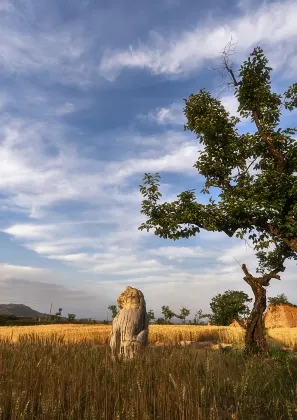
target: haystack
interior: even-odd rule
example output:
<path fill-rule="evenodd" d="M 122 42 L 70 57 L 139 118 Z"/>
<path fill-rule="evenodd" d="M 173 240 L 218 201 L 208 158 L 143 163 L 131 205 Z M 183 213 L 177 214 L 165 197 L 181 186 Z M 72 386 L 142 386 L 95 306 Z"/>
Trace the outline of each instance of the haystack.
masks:
<path fill-rule="evenodd" d="M 273 305 L 269 304 L 265 316 L 265 328 L 293 328 L 297 327 L 297 307 L 289 305 Z"/>

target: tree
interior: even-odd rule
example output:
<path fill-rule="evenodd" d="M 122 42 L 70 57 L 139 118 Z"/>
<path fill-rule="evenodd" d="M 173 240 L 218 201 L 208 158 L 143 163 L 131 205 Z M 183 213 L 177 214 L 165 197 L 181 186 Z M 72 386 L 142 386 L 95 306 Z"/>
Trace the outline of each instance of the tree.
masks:
<path fill-rule="evenodd" d="M 155 319 L 154 311 L 153 310 L 149 310 L 149 312 L 147 314 L 149 318 L 149 322 Z"/>
<path fill-rule="evenodd" d="M 167 323 L 167 321 L 163 318 L 158 318 L 155 320 L 155 324 L 162 325 L 168 324 Z"/>
<path fill-rule="evenodd" d="M 193 320 L 193 324 L 197 325 L 201 324 L 200 320 L 204 318 L 208 317 L 208 314 L 203 314 L 201 309 L 197 311 L 195 315 Z"/>
<path fill-rule="evenodd" d="M 108 309 L 112 312 L 112 319 L 114 319 L 118 313 L 119 311 L 117 310 L 117 306 L 115 305 L 110 305 L 109 307 L 108 305 Z"/>
<path fill-rule="evenodd" d="M 296 307 L 296 305 L 295 305 L 288 301 L 288 300 L 287 296 L 283 293 L 276 296 L 277 297 L 272 297 L 268 298 L 268 303 L 272 305 L 288 305 Z"/>
<path fill-rule="evenodd" d="M 268 298 L 268 303 L 272 305 L 278 305 L 285 304 L 289 304 L 289 302 L 286 295 L 284 294 L 280 294 L 276 296 L 278 297 L 272 297 Z"/>
<path fill-rule="evenodd" d="M 186 318 L 190 313 L 190 310 L 189 310 L 184 307 L 182 307 L 180 311 L 180 314 L 178 315 L 176 315 L 176 317 L 182 320 L 183 324 L 185 324 Z"/>
<path fill-rule="evenodd" d="M 59 321 L 61 320 L 62 310 L 64 309 L 60 308 L 59 308 L 58 312 L 55 313 L 54 318 L 55 321 Z"/>
<path fill-rule="evenodd" d="M 194 236 L 202 230 L 223 232 L 229 236 L 243 239 L 248 230 L 259 262 L 256 272 L 261 273 L 262 277 L 253 277 L 244 263 L 240 266 L 244 273 L 244 279 L 252 288 L 255 298 L 254 306 L 247 323 L 245 346 L 247 352 L 261 351 L 267 353 L 268 349 L 263 330 L 262 316 L 266 308 L 266 288 L 272 278 L 280 280 L 278 273 L 285 271 L 284 262 L 288 259 L 297 259 L 297 142 L 292 136 L 297 132 L 297 128 L 278 128 L 282 108 L 292 111 L 297 105 L 297 83 L 295 83 L 282 95 L 271 92 L 270 74 L 271 70 L 261 48 L 256 47 L 240 68 L 238 81 L 228 63 L 228 54 L 224 51 L 223 56 L 224 66 L 231 77 L 239 105 L 238 110 L 241 117 L 250 118 L 256 127 L 255 133 L 239 134 L 236 125 L 241 119 L 229 115 L 219 100 L 212 98 L 210 93 L 202 89 L 195 95 L 191 94 L 185 101 L 184 113 L 188 121 L 184 128 L 193 132 L 204 146 L 194 167 L 206 178 L 205 187 L 199 193 L 209 194 L 209 188 L 213 187 L 222 189 L 218 205 L 211 197 L 206 205 L 197 202 L 194 188 L 180 193 L 175 201 L 158 204 L 159 199 L 162 195 L 159 191 L 159 172 L 154 176 L 145 172 L 144 185 L 140 185 L 140 191 L 143 197 L 141 213 L 147 216 L 147 220 L 138 229 L 155 229 L 154 235 L 175 240 Z M 252 165 L 259 173 L 248 171 Z"/>
<path fill-rule="evenodd" d="M 165 321 L 168 323 L 170 323 L 171 319 L 176 316 L 176 314 L 170 310 L 169 306 L 162 306 L 162 313 L 164 316 Z"/>
<path fill-rule="evenodd" d="M 76 316 L 75 314 L 68 314 L 68 321 L 74 321 Z"/>
<path fill-rule="evenodd" d="M 212 312 L 208 317 L 212 325 L 217 325 L 228 326 L 233 320 L 237 320 L 241 325 L 244 325 L 242 321 L 245 320 L 250 313 L 249 307 L 246 305 L 253 300 L 246 294 L 242 291 L 228 290 L 222 294 L 218 294 L 212 298 L 210 305 Z"/>

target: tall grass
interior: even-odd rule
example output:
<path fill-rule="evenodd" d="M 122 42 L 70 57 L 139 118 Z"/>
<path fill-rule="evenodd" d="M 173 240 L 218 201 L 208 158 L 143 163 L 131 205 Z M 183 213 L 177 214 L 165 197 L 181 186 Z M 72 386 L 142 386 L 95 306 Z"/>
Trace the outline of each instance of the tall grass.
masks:
<path fill-rule="evenodd" d="M 208 350 L 198 350 L 188 347 L 178 348 L 172 345 L 164 348 L 148 347 L 143 356 L 125 363 L 120 361 L 111 363 L 109 346 L 95 346 L 85 340 L 77 344 L 56 335 L 47 338 L 32 334 L 20 337 L 14 344 L 9 337 L 0 339 L 0 420 L 32 420 L 36 419 L 69 420 L 87 419 L 94 420 L 143 420 L 147 419 L 178 420 L 214 420 L 240 419 L 244 420 L 289 419 L 297 419 L 297 359 L 280 352 L 273 352 L 268 360 L 257 357 L 245 358 L 239 351 L 219 352 Z"/>

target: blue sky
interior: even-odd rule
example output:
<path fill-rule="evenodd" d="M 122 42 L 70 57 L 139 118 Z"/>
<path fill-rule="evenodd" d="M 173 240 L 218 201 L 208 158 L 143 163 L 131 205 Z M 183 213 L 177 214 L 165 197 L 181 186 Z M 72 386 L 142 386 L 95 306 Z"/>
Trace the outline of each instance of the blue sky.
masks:
<path fill-rule="evenodd" d="M 0 0 L 0 162 L 0 303 L 24 303 L 43 312 L 48 311 L 52 301 L 54 310 L 63 307 L 63 314 L 76 313 L 78 317 L 87 316 L 106 319 L 107 309 L 128 284 L 144 292 L 148 309 L 153 309 L 159 317 L 162 304 L 177 312 L 184 305 L 191 310 L 190 319 L 198 309 L 209 310 L 210 298 L 229 289 L 243 290 L 252 295 L 235 258 L 254 274 L 257 264 L 253 249 L 237 238 L 229 238 L 225 234 L 202 231 L 194 238 L 174 242 L 137 229 L 144 219 L 140 212 L 142 196 L 138 190 L 145 172 L 160 172 L 163 201 L 173 200 L 180 191 L 196 188 L 199 202 L 206 203 L 210 197 L 199 193 L 205 180 L 193 167 L 202 146 L 191 132 L 184 132 L 183 99 L 205 87 L 220 99 L 232 116 L 237 114 L 237 104 L 232 91 L 213 68 L 221 65 L 221 53 L 231 38 L 237 43 L 234 68 L 238 69 L 256 45 L 262 47 L 273 68 L 272 83 L 274 91 L 282 93 L 294 82 L 297 68 L 297 5 L 295 1 L 226 1 L 160 0 L 151 2 L 76 0 L 65 2 L 54 0 Z M 284 291 L 292 302 L 297 303 L 293 290 L 295 262 L 289 261 L 281 282 L 273 280 L 268 290 L 269 297 Z M 296 111 L 282 115 L 281 126 L 296 126 Z M 254 131 L 253 125 L 247 119 L 238 125 L 239 132 Z M 219 191 L 211 188 L 212 197 L 217 200 Z"/>

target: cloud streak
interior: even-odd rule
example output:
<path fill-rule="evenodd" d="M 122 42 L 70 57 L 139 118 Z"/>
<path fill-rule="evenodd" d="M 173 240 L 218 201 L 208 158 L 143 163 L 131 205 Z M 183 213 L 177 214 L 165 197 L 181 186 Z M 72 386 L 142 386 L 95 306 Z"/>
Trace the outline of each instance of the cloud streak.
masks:
<path fill-rule="evenodd" d="M 264 45 L 275 66 L 279 69 L 284 65 L 291 71 L 295 66 L 295 58 L 289 55 L 297 50 L 292 46 L 297 37 L 297 31 L 295 20 L 297 9 L 296 3 L 292 1 L 285 2 L 265 3 L 256 10 L 245 11 L 244 15 L 219 24 L 207 22 L 198 26 L 191 31 L 184 31 L 181 36 L 169 38 L 155 32 L 151 33 L 150 40 L 146 43 L 139 42 L 136 47 L 130 45 L 128 49 L 119 51 L 107 51 L 101 62 L 99 68 L 100 74 L 110 81 L 115 80 L 123 69 L 128 68 L 149 69 L 153 75 L 183 75 L 195 71 L 203 66 L 205 60 L 217 59 L 232 36 L 234 42 L 238 42 L 237 47 L 237 60 L 241 60 L 244 55 L 256 44 Z M 288 55 L 282 56 L 281 51 L 284 44 L 288 49 Z"/>

